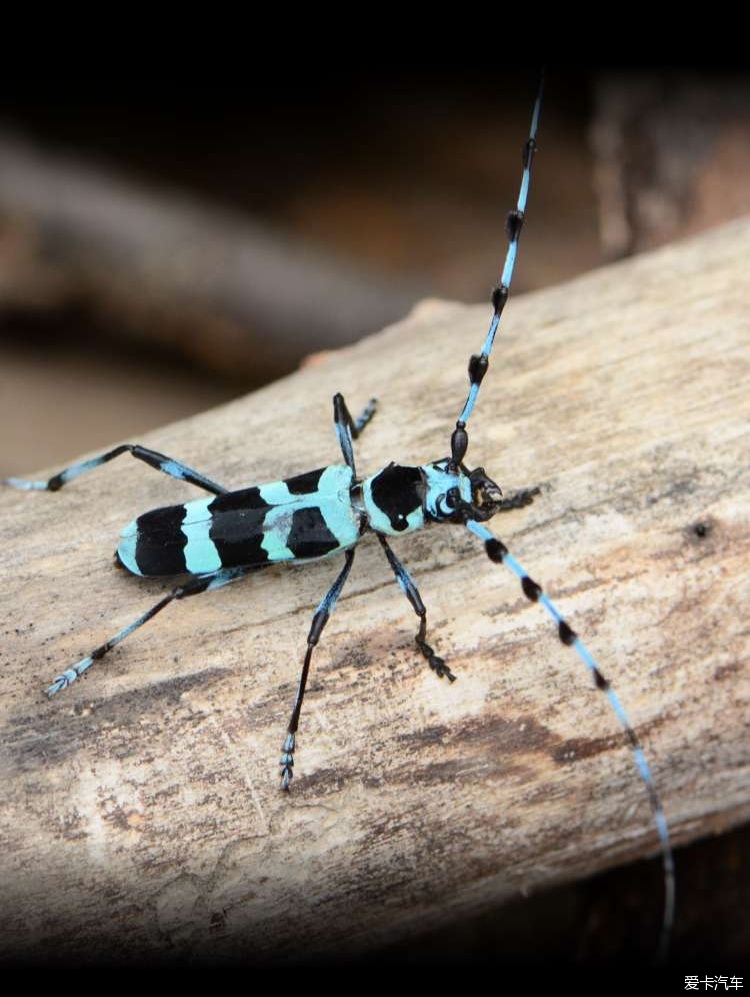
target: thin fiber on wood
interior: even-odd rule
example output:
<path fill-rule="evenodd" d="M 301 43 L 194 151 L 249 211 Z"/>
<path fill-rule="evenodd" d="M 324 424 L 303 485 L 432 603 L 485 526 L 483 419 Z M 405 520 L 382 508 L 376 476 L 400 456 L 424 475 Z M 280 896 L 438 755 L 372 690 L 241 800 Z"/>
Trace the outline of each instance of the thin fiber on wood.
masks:
<path fill-rule="evenodd" d="M 53 676 L 156 601 L 166 586 L 114 570 L 111 559 L 119 529 L 143 510 L 196 497 L 195 491 L 124 458 L 54 494 L 0 493 L 2 580 L 2 919 L 0 951 L 73 959 L 95 955 L 263 958 L 353 952 L 509 898 L 657 852 L 649 803 L 615 718 L 573 653 L 561 645 L 543 613 L 524 599 L 516 582 L 461 527 L 432 529 L 395 543 L 428 605 L 429 637 L 459 678 L 452 686 L 431 674 L 414 645 L 415 617 L 372 538 L 358 547 L 351 578 L 314 658 L 291 794 L 278 791 L 277 762 L 313 610 L 338 570 L 336 562 L 262 571 L 235 585 L 172 606 L 52 702 L 41 693 Z M 727 828 L 750 816 L 747 725 L 750 354 L 750 223 L 744 220 L 696 239 L 510 302 L 472 426 L 468 464 L 481 465 L 508 490 L 540 484 L 543 492 L 532 507 L 498 517 L 491 524 L 581 632 L 620 695 L 642 740 L 677 844 Z M 358 444 L 358 469 L 365 474 L 395 459 L 414 463 L 444 456 L 466 388 L 466 361 L 481 346 L 490 308 L 426 301 L 401 323 L 237 402 L 137 440 L 183 460 L 229 487 L 259 483 L 338 461 L 330 397 L 342 389 L 353 411 L 377 394 L 381 410 Z M 643 905 L 661 905 L 657 888 Z"/>

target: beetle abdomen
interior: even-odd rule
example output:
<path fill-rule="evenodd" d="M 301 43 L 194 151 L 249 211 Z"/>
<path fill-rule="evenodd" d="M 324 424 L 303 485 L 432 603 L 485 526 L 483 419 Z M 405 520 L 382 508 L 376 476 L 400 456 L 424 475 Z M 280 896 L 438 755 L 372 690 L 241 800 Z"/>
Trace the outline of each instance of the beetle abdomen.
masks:
<path fill-rule="evenodd" d="M 295 560 L 309 560 L 325 557 L 354 545 L 361 534 L 359 515 L 352 508 L 349 492 L 353 478 L 351 470 L 345 465 L 334 465 L 284 480 L 145 512 L 125 528 L 116 555 L 120 563 L 132 573 L 143 576 L 159 576 L 179 574 L 209 574 L 224 568 L 252 566 Z"/>

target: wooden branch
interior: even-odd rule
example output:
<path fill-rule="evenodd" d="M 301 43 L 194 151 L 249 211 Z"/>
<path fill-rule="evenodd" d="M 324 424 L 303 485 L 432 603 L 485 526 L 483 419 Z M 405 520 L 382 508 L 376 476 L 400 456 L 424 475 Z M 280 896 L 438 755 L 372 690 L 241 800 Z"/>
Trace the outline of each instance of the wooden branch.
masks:
<path fill-rule="evenodd" d="M 396 543 L 428 606 L 430 638 L 459 677 L 452 686 L 431 674 L 414 647 L 415 620 L 375 542 L 360 545 L 350 581 L 314 658 L 292 793 L 279 792 L 276 766 L 313 608 L 338 570 L 334 562 L 261 572 L 237 585 L 172 606 L 53 702 L 40 693 L 52 676 L 159 599 L 165 586 L 111 568 L 118 529 L 144 509 L 195 497 L 195 492 L 125 458 L 55 494 L 0 494 L 3 593 L 2 814 L 4 909 L 0 948 L 74 958 L 106 951 L 257 958 L 355 951 L 480 907 L 657 851 L 651 813 L 616 720 L 572 652 L 562 647 L 543 614 L 520 595 L 517 583 L 461 528 L 435 528 Z M 557 600 L 597 655 L 641 735 L 677 843 L 728 828 L 750 816 L 746 723 L 750 519 L 748 342 L 750 223 L 743 222 L 541 293 L 511 300 L 471 430 L 470 463 L 482 464 L 509 490 L 539 483 L 544 492 L 532 507 L 496 518 L 494 528 Z M 340 459 L 331 426 L 331 395 L 343 389 L 353 410 L 377 393 L 382 408 L 358 445 L 359 469 L 366 474 L 393 459 L 416 462 L 443 456 L 466 389 L 465 362 L 482 341 L 489 308 L 427 302 L 400 324 L 240 401 L 150 434 L 144 441 L 231 486 L 267 481 Z M 657 923 L 662 899 L 656 892 L 642 902 Z"/>

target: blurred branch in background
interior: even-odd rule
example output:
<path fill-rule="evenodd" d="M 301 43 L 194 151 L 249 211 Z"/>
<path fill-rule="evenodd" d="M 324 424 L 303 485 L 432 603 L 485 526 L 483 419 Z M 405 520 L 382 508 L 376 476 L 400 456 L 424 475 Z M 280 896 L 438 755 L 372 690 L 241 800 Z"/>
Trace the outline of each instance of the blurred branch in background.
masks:
<path fill-rule="evenodd" d="M 631 255 L 692 235 L 750 212 L 750 83 L 747 76 L 714 78 L 688 74 L 647 73 L 635 75 L 605 75 L 594 84 L 594 116 L 590 131 L 602 253 L 609 259 Z"/>
<path fill-rule="evenodd" d="M 476 300 L 489 296 L 503 250 L 505 213 L 515 188 L 535 80 L 533 73 L 497 79 L 339 79 L 335 87 L 313 84 L 291 95 L 268 87 L 260 97 L 231 91 L 172 92 L 156 87 L 145 102 L 61 88 L 34 102 L 5 91 L 0 104 L 0 303 L 0 420 L 13 430 L 0 437 L 0 474 L 21 473 L 199 411 L 294 369 L 301 357 L 357 338 L 398 318 L 425 295 Z M 597 264 L 595 219 L 590 191 L 581 183 L 586 97 L 581 81 L 562 81 L 546 114 L 545 155 L 548 168 L 535 189 L 536 230 L 524 235 L 528 261 L 519 268 L 517 289 L 539 287 Z"/>
<path fill-rule="evenodd" d="M 419 293 L 378 277 L 317 247 L 299 245 L 250 219 L 165 191 L 151 190 L 0 131 L 0 208 L 5 220 L 5 264 L 0 281 L 0 311 L 32 314 L 82 312 L 111 336 L 188 359 L 204 369 L 249 384 L 261 384 L 288 370 L 315 346 L 319 349 L 338 348 L 403 316 Z"/>

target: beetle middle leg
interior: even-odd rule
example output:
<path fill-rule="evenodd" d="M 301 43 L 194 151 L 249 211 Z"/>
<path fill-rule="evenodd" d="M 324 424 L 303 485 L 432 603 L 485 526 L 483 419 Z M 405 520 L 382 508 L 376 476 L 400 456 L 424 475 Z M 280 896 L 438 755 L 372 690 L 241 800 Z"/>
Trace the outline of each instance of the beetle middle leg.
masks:
<path fill-rule="evenodd" d="M 395 554 L 382 534 L 376 533 L 398 582 L 420 620 L 419 629 L 415 637 L 415 641 L 420 651 L 439 677 L 447 677 L 451 682 L 455 681 L 455 676 L 442 658 L 437 655 L 426 639 L 426 610 L 418 590 L 408 571 Z"/>
<path fill-rule="evenodd" d="M 293 776 L 294 754 L 298 725 L 313 651 L 319 640 L 323 630 L 337 602 L 350 571 L 354 557 L 354 549 L 346 550 L 344 567 L 315 611 L 307 641 L 307 648 L 294 705 L 283 746 L 280 760 L 282 789 L 288 790 Z"/>

